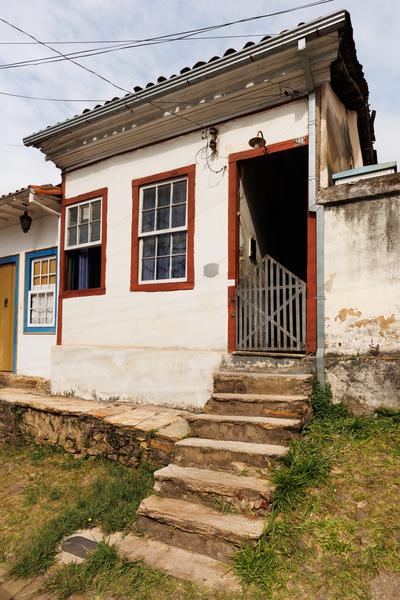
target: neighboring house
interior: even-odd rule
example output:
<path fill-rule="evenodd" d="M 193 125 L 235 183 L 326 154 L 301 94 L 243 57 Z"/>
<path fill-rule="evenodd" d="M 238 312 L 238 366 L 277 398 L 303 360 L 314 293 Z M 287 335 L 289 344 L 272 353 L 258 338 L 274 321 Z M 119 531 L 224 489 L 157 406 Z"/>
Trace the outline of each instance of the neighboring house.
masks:
<path fill-rule="evenodd" d="M 59 235 L 58 231 L 61 202 L 61 188 L 53 185 L 32 186 L 0 197 L 0 371 L 12 371 L 18 374 L 39 376 L 49 378 L 51 370 L 50 348 L 55 345 L 57 316 L 58 245 Z M 24 233 L 22 226 L 29 230 Z"/>
<path fill-rule="evenodd" d="M 177 74 L 105 103 L 24 139 L 25 145 L 37 147 L 62 170 L 63 188 L 60 247 L 60 281 L 57 342 L 52 354 L 52 391 L 59 393 L 72 392 L 85 398 L 110 397 L 190 408 L 202 407 L 210 394 L 212 375 L 225 353 L 234 351 L 315 354 L 318 376 L 323 380 L 325 351 L 335 350 L 325 345 L 323 206 L 317 204 L 317 190 L 331 186 L 333 173 L 375 164 L 373 121 L 368 105 L 368 87 L 357 59 L 348 12 L 340 11 L 246 46 L 183 69 Z M 367 352 L 364 338 L 352 354 Z M 340 246 L 333 231 L 327 231 L 327 238 Z"/>

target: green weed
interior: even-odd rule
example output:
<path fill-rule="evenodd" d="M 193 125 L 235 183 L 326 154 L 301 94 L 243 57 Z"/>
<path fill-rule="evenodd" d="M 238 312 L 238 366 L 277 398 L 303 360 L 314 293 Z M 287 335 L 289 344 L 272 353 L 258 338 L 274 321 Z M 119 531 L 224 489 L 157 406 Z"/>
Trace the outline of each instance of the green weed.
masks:
<path fill-rule="evenodd" d="M 142 464 L 137 470 L 132 470 L 110 463 L 106 477 L 96 479 L 87 489 L 81 490 L 80 496 L 64 509 L 61 514 L 44 524 L 32 538 L 20 553 L 17 561 L 11 568 L 11 575 L 23 577 L 31 577 L 44 572 L 53 563 L 59 542 L 66 536 L 81 528 L 98 525 L 107 533 L 126 529 L 135 517 L 136 510 L 142 499 L 150 492 L 153 482 L 153 467 L 148 464 Z M 54 488 L 51 492 L 54 500 Z M 42 489 L 39 493 L 44 493 Z"/>

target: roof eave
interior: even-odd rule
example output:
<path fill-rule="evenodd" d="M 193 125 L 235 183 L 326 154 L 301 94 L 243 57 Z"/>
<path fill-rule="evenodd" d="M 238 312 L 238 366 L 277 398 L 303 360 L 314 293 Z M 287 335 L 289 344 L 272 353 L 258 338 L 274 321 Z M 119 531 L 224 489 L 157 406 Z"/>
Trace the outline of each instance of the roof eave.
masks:
<path fill-rule="evenodd" d="M 43 142 L 64 133 L 73 131 L 83 125 L 94 122 L 123 111 L 148 102 L 164 95 L 195 84 L 225 71 L 232 70 L 246 62 L 252 62 L 263 58 L 268 54 L 275 53 L 297 44 L 298 40 L 304 37 L 311 39 L 346 26 L 350 17 L 347 11 L 342 10 L 310 22 L 283 33 L 276 37 L 229 55 L 180 75 L 176 77 L 154 85 L 139 92 L 114 101 L 68 120 L 26 137 L 22 140 L 26 146 L 40 147 Z"/>

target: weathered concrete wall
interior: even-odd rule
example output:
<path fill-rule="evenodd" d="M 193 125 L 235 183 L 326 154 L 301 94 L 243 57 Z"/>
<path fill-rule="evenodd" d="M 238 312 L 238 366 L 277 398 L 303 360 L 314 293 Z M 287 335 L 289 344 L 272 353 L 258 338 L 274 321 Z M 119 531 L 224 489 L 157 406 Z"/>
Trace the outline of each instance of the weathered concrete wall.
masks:
<path fill-rule="evenodd" d="M 23 375 L 29 375 L 49 378 L 51 369 L 51 348 L 55 343 L 56 338 L 55 334 L 24 333 L 23 329 L 25 305 L 25 252 L 50 248 L 58 246 L 58 216 L 48 216 L 34 220 L 30 230 L 26 235 L 22 232 L 20 226 L 9 227 L 1 230 L 0 237 L 0 258 L 12 255 L 19 255 L 18 304 L 17 320 L 18 324 L 17 347 L 17 364 L 16 373 Z"/>
<path fill-rule="evenodd" d="M 354 414 L 368 414 L 379 408 L 385 407 L 400 410 L 400 357 L 386 356 L 366 356 L 350 357 L 328 356 L 326 362 L 327 380 L 332 387 L 334 402 L 344 402 Z"/>
<path fill-rule="evenodd" d="M 221 352 L 188 350 L 156 349 L 138 349 L 126 347 L 96 346 L 71 347 L 67 346 L 55 346 L 53 350 L 53 377 L 51 382 L 52 394 L 70 393 L 84 399 L 104 399 L 113 398 L 122 401 L 169 406 L 173 407 L 197 409 L 201 408 L 212 393 L 212 373 L 218 368 L 221 358 Z"/>
<path fill-rule="evenodd" d="M 367 180 L 363 185 L 364 195 L 356 195 L 356 184 L 339 186 L 319 197 L 326 204 L 324 213 L 325 233 L 325 286 L 326 352 L 347 355 L 400 352 L 400 175 L 385 176 Z M 381 189 L 381 182 L 387 177 L 392 183 L 385 191 Z"/>
<path fill-rule="evenodd" d="M 212 374 L 227 346 L 228 300 L 228 170 L 215 174 L 208 169 L 198 152 L 204 144 L 199 133 L 192 133 L 172 140 L 118 156 L 66 175 L 66 196 L 71 197 L 104 187 L 108 187 L 108 213 L 106 295 L 71 298 L 63 300 L 63 349 L 55 351 L 52 371 L 53 391 L 73 390 L 87 397 L 89 393 L 103 397 L 109 395 L 175 406 L 198 407 L 204 405 L 209 396 Z M 195 163 L 197 154 L 195 201 L 195 285 L 193 290 L 158 292 L 130 292 L 130 279 L 132 210 L 132 180 Z M 307 135 L 307 102 L 300 101 L 226 123 L 219 127 L 218 144 L 219 159 L 213 163 L 214 170 L 227 165 L 227 156 L 231 153 L 249 149 L 248 140 L 261 129 L 269 144 Z M 208 277 L 205 265 L 217 265 L 214 277 Z M 138 355 L 138 351 L 147 358 L 145 363 Z"/>
<path fill-rule="evenodd" d="M 319 87 L 320 119 L 320 187 L 325 188 L 331 185 L 331 174 L 345 170 L 362 166 L 363 162 L 357 126 L 357 113 L 346 108 L 332 89 L 329 83 Z"/>
<path fill-rule="evenodd" d="M 353 409 L 362 411 L 380 406 L 400 407 L 400 232 L 400 174 L 383 176 L 330 188 L 319 193 L 319 203 L 324 204 L 325 248 L 325 335 L 328 379 L 332 385 L 335 398 L 346 401 Z"/>

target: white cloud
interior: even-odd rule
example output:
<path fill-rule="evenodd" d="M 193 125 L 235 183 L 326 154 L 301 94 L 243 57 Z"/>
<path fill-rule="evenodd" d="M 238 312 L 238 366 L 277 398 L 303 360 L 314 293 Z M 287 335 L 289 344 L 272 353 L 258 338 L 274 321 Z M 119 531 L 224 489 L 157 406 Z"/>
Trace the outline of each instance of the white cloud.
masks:
<path fill-rule="evenodd" d="M 205 26 L 302 4 L 306 0 L 272 0 L 267 3 L 262 0 L 238 0 L 234 3 L 187 0 L 151 0 L 65 0 L 61 3 L 50 0 L 2 0 L 2 16 L 42 40 L 67 40 L 130 39 L 157 35 Z M 378 4 L 372 0 L 348 0 L 346 8 L 351 11 L 358 54 L 370 86 L 372 108 L 377 108 L 377 147 L 380 160 L 400 159 L 397 141 L 400 119 L 398 104 L 400 81 L 397 62 L 393 58 L 400 53 L 400 41 L 397 30 L 400 8 L 390 0 L 383 0 Z M 168 75 L 178 72 L 182 67 L 221 53 L 229 46 L 240 48 L 247 39 L 245 35 L 275 33 L 317 16 L 342 8 L 341 4 L 336 0 L 329 4 L 256 22 L 238 25 L 219 32 L 223 34 L 241 34 L 243 38 L 183 42 L 121 51 L 82 60 L 83 64 L 96 70 L 128 90 L 154 80 L 161 74 Z M 21 144 L 22 137 L 76 114 L 91 103 L 57 103 L 22 100 L 0 96 L 0 119 L 1 127 L 0 154 L 1 166 L 0 193 L 7 193 L 30 183 L 59 182 L 60 175 L 53 165 L 46 163 L 40 151 L 6 144 Z M 109 99 L 122 92 L 66 61 L 44 66 L 0 70 L 0 91 L 39 96 Z M 31 46 L 0 46 L 0 64 L 52 54 L 46 47 Z M 0 22 L 0 41 L 30 41 L 22 35 Z M 71 50 L 70 46 L 61 46 L 62 51 Z"/>

